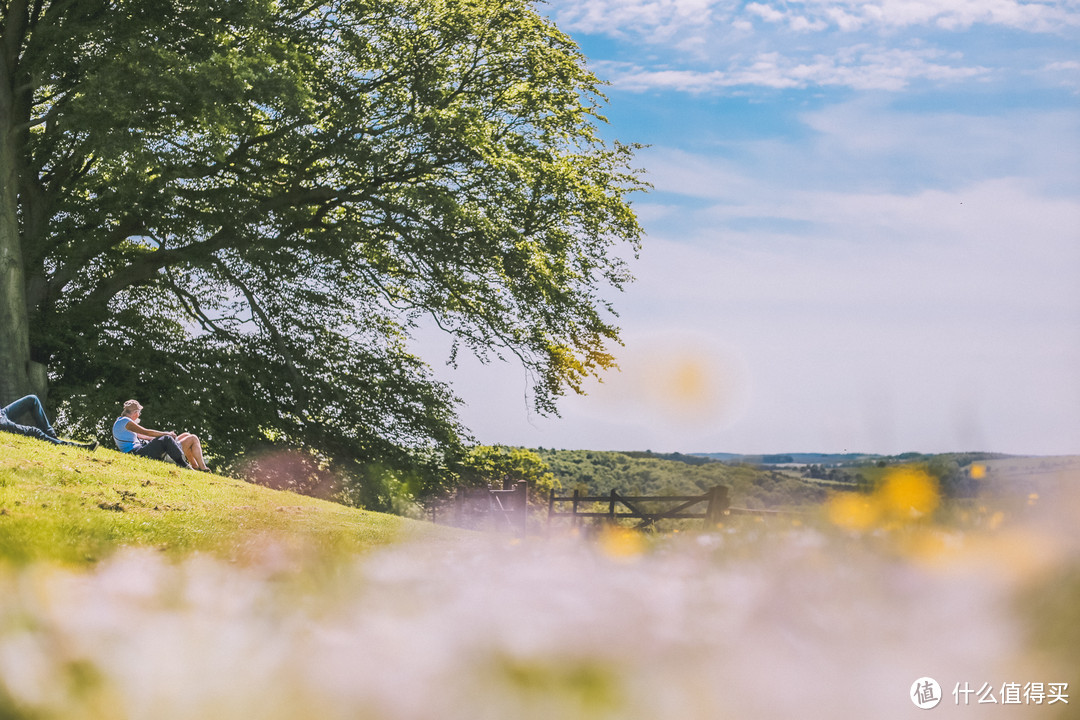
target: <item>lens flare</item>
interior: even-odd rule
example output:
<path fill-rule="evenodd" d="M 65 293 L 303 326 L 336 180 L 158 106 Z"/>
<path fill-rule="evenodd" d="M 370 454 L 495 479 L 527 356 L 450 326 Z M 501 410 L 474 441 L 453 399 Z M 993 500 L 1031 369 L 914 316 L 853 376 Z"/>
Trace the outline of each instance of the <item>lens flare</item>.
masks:
<path fill-rule="evenodd" d="M 627 340 L 626 347 L 617 355 L 619 370 L 608 374 L 589 394 L 609 412 L 617 412 L 621 421 L 638 421 L 651 427 L 664 426 L 698 429 L 705 426 L 723 426 L 741 414 L 747 391 L 746 371 L 737 355 L 728 349 L 717 347 L 709 338 L 675 335 L 658 335 Z"/>

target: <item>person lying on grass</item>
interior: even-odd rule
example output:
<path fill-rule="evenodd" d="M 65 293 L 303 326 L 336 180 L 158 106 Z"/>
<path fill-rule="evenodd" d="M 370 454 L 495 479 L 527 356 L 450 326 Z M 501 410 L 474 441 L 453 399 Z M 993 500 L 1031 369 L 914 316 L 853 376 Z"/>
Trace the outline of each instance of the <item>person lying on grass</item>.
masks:
<path fill-rule="evenodd" d="M 80 443 L 59 439 L 55 431 L 48 420 L 40 399 L 35 395 L 28 395 L 0 409 L 0 431 L 8 432 L 37 438 L 53 444 L 73 446 L 93 451 L 98 445 L 97 440 L 86 443 Z M 32 421 L 31 425 L 18 424 L 13 420 L 28 418 Z"/>
<path fill-rule="evenodd" d="M 122 452 L 162 460 L 167 456 L 180 466 L 205 472 L 210 472 L 204 460 L 200 440 L 196 435 L 189 433 L 178 434 L 174 431 L 162 431 L 145 428 L 139 424 L 143 407 L 137 400 L 128 400 L 124 404 L 122 413 L 113 424 L 112 433 L 118 449 Z"/>

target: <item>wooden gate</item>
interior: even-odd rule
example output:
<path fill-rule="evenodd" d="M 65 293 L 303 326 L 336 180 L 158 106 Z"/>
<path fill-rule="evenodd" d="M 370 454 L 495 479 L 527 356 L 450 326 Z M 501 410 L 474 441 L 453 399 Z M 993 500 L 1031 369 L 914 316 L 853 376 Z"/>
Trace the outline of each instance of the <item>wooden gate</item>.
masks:
<path fill-rule="evenodd" d="M 576 489 L 571 497 L 557 497 L 553 490 L 549 496 L 548 523 L 554 518 L 569 517 L 576 526 L 582 518 L 603 518 L 613 522 L 622 518 L 639 519 L 638 527 L 647 527 L 661 519 L 702 519 L 705 527 L 710 528 L 722 520 L 729 507 L 729 489 L 725 486 L 715 486 L 703 494 L 695 496 L 623 496 L 613 489 L 608 496 L 583 496 Z M 645 503 L 671 506 L 659 510 L 647 511 L 641 506 Z M 570 511 L 558 510 L 557 505 L 570 505 Z M 608 506 L 603 510 L 596 510 L 598 504 Z"/>
<path fill-rule="evenodd" d="M 432 521 L 470 529 L 509 532 L 523 539 L 527 534 L 528 496 L 528 487 L 525 480 L 499 490 L 488 488 L 472 488 L 460 487 L 451 498 L 435 502 L 430 507 Z"/>

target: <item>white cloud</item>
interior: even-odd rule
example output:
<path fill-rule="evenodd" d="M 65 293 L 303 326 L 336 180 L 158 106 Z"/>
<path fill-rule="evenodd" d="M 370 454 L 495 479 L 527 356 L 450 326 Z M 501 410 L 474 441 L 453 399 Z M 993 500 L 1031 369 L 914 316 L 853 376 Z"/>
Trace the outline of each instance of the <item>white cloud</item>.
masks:
<path fill-rule="evenodd" d="M 1071 88 L 1074 92 L 1080 90 L 1080 62 L 1074 61 L 1062 61 L 1048 63 L 1041 69 L 1041 73 L 1056 79 L 1061 86 Z"/>
<path fill-rule="evenodd" d="M 1030 32 L 1055 32 L 1080 26 L 1080 5 L 1073 0 L 1062 2 L 1032 2 L 1017 0 L 807 0 L 797 3 L 768 1 L 747 3 L 744 7 L 734 0 L 549 0 L 549 4 L 559 25 L 572 31 L 670 37 L 676 31 L 716 28 L 749 21 L 785 26 L 798 32 L 815 32 L 834 28 L 843 32 L 866 31 L 886 31 L 919 26 L 950 30 L 963 30 L 976 25 L 996 26 Z"/>
<path fill-rule="evenodd" d="M 745 7 L 745 11 L 762 19 L 767 22 L 778 22 L 782 21 L 787 17 L 786 13 L 780 11 L 768 5 L 754 2 L 748 3 Z"/>
<path fill-rule="evenodd" d="M 1062 28 L 1080 26 L 1080 11 L 1074 6 L 1070 7 L 1061 3 L 1020 2 L 1016 0 L 879 0 L 875 2 L 860 0 L 809 0 L 800 4 L 778 3 L 771 4 L 749 3 L 744 10 L 766 22 L 786 25 L 796 31 L 819 31 L 834 27 L 844 32 L 863 30 L 892 30 L 917 26 L 929 26 L 947 30 L 963 30 L 978 24 L 1003 27 L 1032 32 L 1054 32 Z"/>
<path fill-rule="evenodd" d="M 916 184 L 954 187 L 994 178 L 1018 177 L 1039 185 L 1046 194 L 1080 192 L 1080 174 L 1080 113 L 1065 111 L 1039 111 L 1020 108 L 1002 111 L 990 116 L 952 112 L 898 112 L 877 100 L 861 100 L 832 106 L 802 115 L 803 122 L 817 133 L 815 141 L 804 147 L 806 172 L 812 172 L 812 166 L 830 162 L 833 178 L 841 177 L 848 169 L 866 185 L 878 179 L 913 178 Z"/>
<path fill-rule="evenodd" d="M 916 193 L 921 188 L 956 188 L 996 179 L 1020 178 L 1046 195 L 1080 196 L 1080 112 L 1016 109 L 989 116 L 956 112 L 898 111 L 887 101 L 892 97 L 879 95 L 803 113 L 799 117 L 803 127 L 790 139 L 772 138 L 713 141 L 714 152 L 680 152 L 659 144 L 641 152 L 639 159 L 657 191 L 730 202 L 735 198 L 755 197 L 771 202 L 808 187 L 842 191 Z"/>
<path fill-rule="evenodd" d="M 948 81 L 964 80 L 986 74 L 988 70 L 982 67 L 967 67 L 939 62 L 956 59 L 934 50 L 908 50 L 875 48 L 863 45 L 841 48 L 830 55 L 821 54 L 802 59 L 775 52 L 761 53 L 742 65 L 734 64 L 723 70 L 701 71 L 695 70 L 651 69 L 624 63 L 597 63 L 596 69 L 616 87 L 632 91 L 642 91 L 658 89 L 695 93 L 713 92 L 732 87 L 753 86 L 780 89 L 822 86 L 846 87 L 858 90 L 899 91 L 915 80 Z"/>
<path fill-rule="evenodd" d="M 781 193 L 762 188 L 762 197 L 728 198 L 696 213 L 700 230 L 687 244 L 704 256 L 678 264 L 654 279 L 654 290 L 674 305 L 700 308 L 721 295 L 748 307 L 761 302 L 830 310 L 854 299 L 850 312 L 902 311 L 905 306 L 934 307 L 954 318 L 978 316 L 987 321 L 984 311 L 992 309 L 998 321 L 1005 314 L 1039 313 L 1080 317 L 1080 291 L 1075 288 L 1074 275 L 1080 264 L 1080 202 L 1070 198 L 1046 198 L 1019 180 L 996 180 L 950 190 L 927 190 L 913 195 L 805 190 Z M 663 217 L 646 224 L 652 242 L 685 244 L 681 233 L 668 233 Z M 683 182 L 711 183 L 713 177 L 688 173 Z M 765 219 L 781 229 L 761 228 L 745 222 Z"/>
<path fill-rule="evenodd" d="M 777 89 L 838 86 L 862 90 L 899 90 L 915 79 L 941 83 L 986 77 L 993 72 L 984 65 L 998 65 L 1003 75 L 1015 50 L 1030 74 L 1044 74 L 1051 82 L 1060 83 L 1060 73 L 1075 58 L 1064 41 L 1080 30 L 1080 2 L 1023 2 L 1019 0 L 808 0 L 797 2 L 762 0 L 741 4 L 732 0 L 553 0 L 547 8 L 559 26 L 570 32 L 612 36 L 634 46 L 631 62 L 640 67 L 617 78 L 621 87 L 638 90 L 662 88 L 692 93 L 751 85 Z M 1053 36 L 1045 46 L 1027 56 L 1008 39 L 987 43 L 977 38 L 985 28 L 1022 33 L 1041 33 Z M 966 60 L 959 52 L 966 49 L 980 60 Z"/>
<path fill-rule="evenodd" d="M 924 25 L 949 30 L 965 29 L 977 24 L 1005 27 L 1032 32 L 1053 32 L 1065 27 L 1080 26 L 1080 9 L 1073 2 L 1027 2 L 1020 0 L 879 0 L 873 3 L 860 0 L 812 0 L 805 5 L 806 12 L 813 17 L 843 15 L 848 22 L 847 30 L 876 27 L 888 29 Z"/>
<path fill-rule="evenodd" d="M 712 0 L 554 0 L 548 3 L 559 26 L 570 31 L 601 34 L 630 34 L 647 36 L 665 40 L 688 27 L 699 26 L 708 26 L 712 24 L 711 14 L 717 5 L 723 5 Z"/>

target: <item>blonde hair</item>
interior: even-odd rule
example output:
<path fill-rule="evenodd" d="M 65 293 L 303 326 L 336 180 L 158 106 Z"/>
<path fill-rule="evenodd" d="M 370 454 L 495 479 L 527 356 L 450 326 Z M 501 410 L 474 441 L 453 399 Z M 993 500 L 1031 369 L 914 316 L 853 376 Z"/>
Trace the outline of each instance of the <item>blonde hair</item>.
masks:
<path fill-rule="evenodd" d="M 131 415 L 137 410 L 141 410 L 143 406 L 136 400 L 132 399 L 125 402 L 123 406 L 123 415 Z"/>

